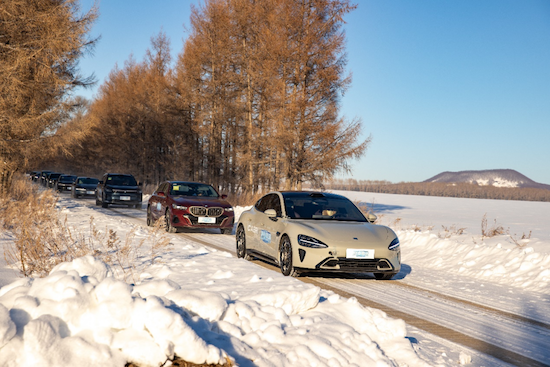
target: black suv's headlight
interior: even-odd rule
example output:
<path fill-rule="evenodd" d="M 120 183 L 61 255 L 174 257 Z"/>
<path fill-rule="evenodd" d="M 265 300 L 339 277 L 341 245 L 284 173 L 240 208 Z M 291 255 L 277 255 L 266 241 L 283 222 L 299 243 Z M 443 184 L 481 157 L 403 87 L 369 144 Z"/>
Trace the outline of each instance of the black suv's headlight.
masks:
<path fill-rule="evenodd" d="M 298 235 L 298 242 L 301 246 L 313 248 L 326 248 L 329 246 L 317 239 L 306 235 Z"/>
<path fill-rule="evenodd" d="M 398 238 L 395 238 L 390 244 L 388 247 L 389 250 L 395 251 L 399 250 L 400 246 L 400 243 Z"/>

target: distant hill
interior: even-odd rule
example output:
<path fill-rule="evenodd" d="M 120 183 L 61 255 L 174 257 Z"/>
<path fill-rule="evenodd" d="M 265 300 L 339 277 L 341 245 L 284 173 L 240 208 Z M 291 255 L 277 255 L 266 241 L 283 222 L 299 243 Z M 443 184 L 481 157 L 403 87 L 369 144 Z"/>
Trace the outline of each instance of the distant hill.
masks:
<path fill-rule="evenodd" d="M 467 171 L 451 172 L 443 172 L 423 182 L 463 183 L 472 183 L 481 186 L 488 186 L 512 188 L 533 188 L 550 190 L 550 185 L 538 183 L 530 179 L 517 171 L 509 169 L 498 169 L 494 170 Z"/>

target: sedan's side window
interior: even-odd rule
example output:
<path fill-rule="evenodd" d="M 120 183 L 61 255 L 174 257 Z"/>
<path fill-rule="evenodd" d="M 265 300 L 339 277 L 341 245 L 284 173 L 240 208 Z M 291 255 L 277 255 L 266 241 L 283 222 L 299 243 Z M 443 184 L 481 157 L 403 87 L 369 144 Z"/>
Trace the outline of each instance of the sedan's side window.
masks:
<path fill-rule="evenodd" d="M 255 207 L 258 211 L 263 212 L 267 209 L 267 205 L 266 207 L 267 201 L 267 197 L 270 195 L 268 195 L 261 198 L 256 202 Z"/>
<path fill-rule="evenodd" d="M 282 212 L 280 199 L 278 195 L 276 194 L 269 194 L 269 195 L 265 197 L 266 204 L 266 208 L 263 210 L 265 213 L 265 210 L 270 209 L 274 209 L 276 212 L 278 217 L 282 217 Z"/>

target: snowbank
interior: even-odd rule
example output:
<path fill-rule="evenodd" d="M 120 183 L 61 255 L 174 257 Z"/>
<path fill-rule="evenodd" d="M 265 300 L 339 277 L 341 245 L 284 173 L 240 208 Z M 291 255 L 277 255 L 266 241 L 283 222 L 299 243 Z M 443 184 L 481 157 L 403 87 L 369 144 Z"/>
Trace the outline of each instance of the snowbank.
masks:
<path fill-rule="evenodd" d="M 79 258 L 72 262 L 59 264 L 47 277 L 40 279 L 21 279 L 0 289 L 0 366 L 123 366 L 130 361 L 146 366 L 160 366 L 175 355 L 193 363 L 223 363 L 228 359 L 240 366 L 391 366 L 399 365 L 420 366 L 426 365 L 416 354 L 406 336 L 406 327 L 402 321 L 389 318 L 382 312 L 361 306 L 355 299 L 344 299 L 330 292 L 260 269 L 253 275 L 240 268 L 254 266 L 219 252 L 210 253 L 200 246 L 184 246 L 187 255 L 148 268 L 139 284 L 131 285 L 116 279 L 105 264 L 91 257 Z"/>

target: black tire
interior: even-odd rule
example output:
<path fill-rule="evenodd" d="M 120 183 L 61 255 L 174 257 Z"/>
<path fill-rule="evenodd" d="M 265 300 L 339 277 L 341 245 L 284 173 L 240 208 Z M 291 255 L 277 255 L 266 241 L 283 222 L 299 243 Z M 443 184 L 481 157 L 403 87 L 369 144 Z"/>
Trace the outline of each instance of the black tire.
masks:
<path fill-rule="evenodd" d="M 281 240 L 279 255 L 279 264 L 281 271 L 283 275 L 288 276 L 297 277 L 300 273 L 293 267 L 292 250 L 292 246 L 289 237 L 285 235 Z"/>
<path fill-rule="evenodd" d="M 397 273 L 374 273 L 375 278 L 378 280 L 389 280 Z"/>
<path fill-rule="evenodd" d="M 246 260 L 250 260 L 253 258 L 247 253 L 246 246 L 246 237 L 244 228 L 241 224 L 237 229 L 236 236 L 236 253 L 238 258 L 242 258 Z"/>
<path fill-rule="evenodd" d="M 96 197 L 96 206 L 97 206 L 101 205 L 101 201 L 99 200 L 97 196 Z"/>
<path fill-rule="evenodd" d="M 147 226 L 153 226 L 153 222 L 150 211 L 150 206 L 148 206 L 147 209 L 147 218 L 146 220 Z"/>
<path fill-rule="evenodd" d="M 170 214 L 169 210 L 166 210 L 165 217 L 165 228 L 167 232 L 171 233 L 175 233 L 177 232 L 177 228 L 173 226 L 170 218 Z"/>

